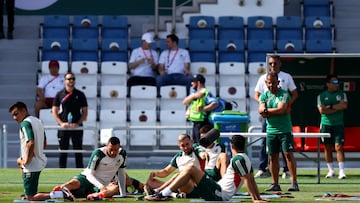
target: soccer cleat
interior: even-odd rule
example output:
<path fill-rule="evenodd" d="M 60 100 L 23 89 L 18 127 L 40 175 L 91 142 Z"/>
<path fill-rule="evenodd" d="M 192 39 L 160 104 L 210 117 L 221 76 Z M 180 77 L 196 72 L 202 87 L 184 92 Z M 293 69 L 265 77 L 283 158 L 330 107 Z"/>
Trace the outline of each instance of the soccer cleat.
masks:
<path fill-rule="evenodd" d="M 74 196 L 70 191 L 68 188 L 64 187 L 60 190 L 63 192 L 64 198 L 65 199 L 72 201 L 75 201 L 76 198 Z"/>
<path fill-rule="evenodd" d="M 105 194 L 101 192 L 102 193 L 96 193 L 90 194 L 87 196 L 87 200 L 90 201 L 103 200 L 105 198 Z"/>
<path fill-rule="evenodd" d="M 290 187 L 289 186 L 288 191 L 300 191 L 297 183 L 292 183 Z"/>
<path fill-rule="evenodd" d="M 155 194 L 155 192 L 149 185 L 145 185 L 144 188 L 143 188 L 146 195 L 147 196 L 149 196 Z"/>
<path fill-rule="evenodd" d="M 264 178 L 272 176 L 271 175 L 269 171 L 269 170 L 264 171 L 260 170 L 255 174 L 254 178 Z"/>
<path fill-rule="evenodd" d="M 272 184 L 264 191 L 281 191 L 281 189 L 280 185 L 276 184 L 272 183 L 274 184 Z"/>
<path fill-rule="evenodd" d="M 180 192 L 181 193 L 176 193 L 176 198 L 181 199 L 185 199 L 186 197 L 186 193 Z"/>
<path fill-rule="evenodd" d="M 144 197 L 145 200 L 150 201 L 166 201 L 171 199 L 171 197 L 167 196 L 163 196 L 162 193 L 156 193 L 152 195 L 148 195 Z"/>
<path fill-rule="evenodd" d="M 325 177 L 326 178 L 335 178 L 336 176 L 335 172 L 331 171 L 329 171 Z"/>
<path fill-rule="evenodd" d="M 282 178 L 283 179 L 285 179 L 290 177 L 290 172 L 288 171 L 284 172 L 283 171 Z"/>
<path fill-rule="evenodd" d="M 346 179 L 346 176 L 344 172 L 340 171 L 339 174 L 338 179 Z"/>

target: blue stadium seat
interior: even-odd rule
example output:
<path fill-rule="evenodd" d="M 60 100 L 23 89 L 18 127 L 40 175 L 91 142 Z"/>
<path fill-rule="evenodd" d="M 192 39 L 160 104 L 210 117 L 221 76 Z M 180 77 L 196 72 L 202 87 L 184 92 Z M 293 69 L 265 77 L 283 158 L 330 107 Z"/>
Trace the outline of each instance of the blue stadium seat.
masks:
<path fill-rule="evenodd" d="M 332 53 L 333 51 L 332 41 L 324 39 L 324 40 L 319 39 L 317 40 L 306 40 L 305 43 L 306 49 L 306 53 Z"/>
<path fill-rule="evenodd" d="M 300 16 L 278 16 L 276 20 L 276 39 L 279 40 L 302 40 L 303 38 L 303 29 L 302 20 Z"/>
<path fill-rule="evenodd" d="M 302 53 L 304 52 L 303 45 L 303 41 L 301 40 L 278 40 L 277 43 L 277 52 L 280 53 Z"/>
<path fill-rule="evenodd" d="M 273 40 L 248 40 L 248 62 L 261 62 L 266 61 L 266 53 L 273 53 L 274 51 L 274 47 Z"/>
<path fill-rule="evenodd" d="M 72 61 L 98 61 L 99 59 L 99 46 L 98 41 L 97 39 L 87 38 L 75 38 L 77 39 L 73 39 L 72 46 L 71 55 L 72 53 Z"/>
<path fill-rule="evenodd" d="M 251 17 L 248 17 L 247 25 L 248 23 L 247 34 L 247 39 L 249 40 L 258 39 L 269 40 L 273 40 L 274 38 L 273 22 L 272 17 L 268 16 L 250 16 Z"/>
<path fill-rule="evenodd" d="M 107 16 L 103 16 L 102 20 L 101 35 L 103 39 L 106 38 L 123 38 L 127 39 L 129 34 L 129 29 L 128 20 L 127 16 L 111 16 L 105 15 Z"/>
<path fill-rule="evenodd" d="M 99 28 L 99 21 L 98 16 L 74 16 L 74 20 L 72 28 L 72 37 L 75 38 L 94 38 L 98 39 L 99 37 L 99 33 L 100 29 Z"/>
<path fill-rule="evenodd" d="M 40 26 L 40 32 L 41 38 L 62 38 L 69 39 L 70 35 L 70 21 L 69 16 L 61 15 L 46 15 L 45 14 L 43 23 Z"/>
<path fill-rule="evenodd" d="M 189 42 L 189 50 L 192 63 L 193 62 L 211 62 L 215 63 L 216 61 L 215 42 L 215 40 L 207 39 L 190 39 Z"/>
<path fill-rule="evenodd" d="M 243 17 L 239 16 L 220 16 L 218 19 L 218 38 L 219 40 L 226 39 L 239 40 L 243 40 L 245 39 L 244 28 L 244 21 Z"/>
<path fill-rule="evenodd" d="M 219 63 L 226 62 L 245 62 L 244 49 L 245 48 L 243 40 L 224 40 L 224 39 L 218 41 L 219 57 Z"/>
<path fill-rule="evenodd" d="M 137 48 L 141 46 L 142 42 L 141 38 L 131 38 L 130 42 L 129 47 L 131 50 Z"/>
<path fill-rule="evenodd" d="M 43 39 L 42 47 L 39 51 L 40 60 L 43 61 L 48 61 L 54 59 L 58 60 L 59 61 L 64 61 L 68 62 L 69 60 L 69 39 L 63 39 L 65 38 L 59 39 L 51 38 L 53 39 L 44 38 L 46 39 Z M 57 42 L 59 46 L 57 46 Z M 56 49 L 55 46 L 57 47 Z"/>
<path fill-rule="evenodd" d="M 122 61 L 127 62 L 128 60 L 128 42 L 127 38 L 122 39 L 116 38 L 118 39 L 114 39 L 106 38 L 102 40 L 101 49 L 101 60 L 102 62 L 107 61 Z"/>
<path fill-rule="evenodd" d="M 191 16 L 189 20 L 189 28 L 188 26 L 189 32 L 189 39 L 215 39 L 215 18 L 212 16 Z"/>
<path fill-rule="evenodd" d="M 322 17 L 316 16 L 305 17 L 305 40 L 313 39 L 311 40 L 322 39 L 333 40 L 333 30 L 330 17 L 328 17 L 320 16 Z"/>
<path fill-rule="evenodd" d="M 332 11 L 331 5 L 329 0 L 303 0 L 302 5 L 302 13 L 304 17 L 313 16 L 326 16 L 330 17 L 332 15 Z"/>

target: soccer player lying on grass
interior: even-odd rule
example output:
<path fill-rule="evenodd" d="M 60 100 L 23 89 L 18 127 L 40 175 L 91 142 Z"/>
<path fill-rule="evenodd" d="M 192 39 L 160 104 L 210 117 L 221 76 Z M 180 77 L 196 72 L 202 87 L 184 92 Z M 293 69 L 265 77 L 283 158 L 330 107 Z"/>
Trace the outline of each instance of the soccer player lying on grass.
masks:
<path fill-rule="evenodd" d="M 205 157 L 206 161 L 205 166 L 205 172 L 212 178 L 216 181 L 220 180 L 224 175 L 229 162 L 228 154 L 226 152 L 226 148 L 224 144 L 220 143 L 217 143 L 216 141 L 211 143 L 207 146 L 204 146 L 198 145 L 198 147 L 201 147 L 204 152 Z M 204 125 L 200 130 L 200 136 L 201 138 L 205 137 L 208 132 L 213 128 L 211 125 Z"/>
<path fill-rule="evenodd" d="M 151 172 L 144 188 L 147 195 L 155 194 L 153 193 L 160 191 L 166 187 L 175 179 L 178 174 L 173 175 L 168 181 L 164 182 L 156 178 L 157 177 L 164 178 L 168 176 L 178 168 L 180 172 L 189 166 L 193 166 L 200 169 L 198 170 L 203 170 L 204 162 L 201 157 L 206 157 L 201 153 L 203 153 L 200 148 L 194 148 L 194 144 L 192 138 L 187 134 L 180 134 L 178 137 L 178 145 L 181 151 L 179 152 L 173 157 L 168 166 L 160 170 L 155 172 Z M 188 186 L 184 185 L 179 189 L 183 192 L 187 193 Z M 191 186 L 191 183 L 188 185 Z M 172 194 L 175 195 L 177 194 Z"/>
<path fill-rule="evenodd" d="M 269 200 L 261 198 L 257 185 L 253 176 L 253 171 L 251 163 L 248 157 L 244 152 L 245 148 L 245 138 L 240 135 L 234 135 L 231 140 L 231 149 L 233 156 L 223 178 L 217 182 L 212 179 L 199 169 L 193 166 L 189 166 L 179 174 L 171 184 L 160 192 L 153 195 L 145 196 L 145 199 L 151 201 L 161 201 L 168 198 L 170 194 L 178 189 L 178 188 L 191 182 L 193 183 L 192 188 L 196 188 L 200 195 L 200 197 L 208 201 L 227 201 L 231 199 L 234 194 L 238 191 L 241 182 L 244 182 L 251 197 L 253 202 L 266 202 Z"/>

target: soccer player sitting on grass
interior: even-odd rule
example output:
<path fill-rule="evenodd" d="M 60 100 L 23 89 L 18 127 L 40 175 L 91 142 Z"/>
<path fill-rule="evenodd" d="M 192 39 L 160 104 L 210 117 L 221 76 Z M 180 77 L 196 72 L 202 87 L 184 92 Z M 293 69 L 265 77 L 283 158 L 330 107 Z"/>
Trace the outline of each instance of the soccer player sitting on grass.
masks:
<path fill-rule="evenodd" d="M 234 135 L 231 140 L 231 149 L 233 156 L 224 176 L 217 182 L 215 181 L 195 166 L 189 166 L 178 175 L 174 181 L 170 183 L 171 184 L 157 194 L 145 196 L 145 199 L 151 201 L 161 201 L 169 197 L 171 193 L 175 191 L 179 188 L 192 182 L 192 188 L 196 187 L 200 197 L 208 201 L 227 201 L 231 199 L 234 194 L 238 191 L 241 182 L 244 182 L 251 197 L 253 202 L 267 202 L 268 200 L 261 198 L 257 185 L 253 176 L 253 169 L 250 161 L 248 157 L 244 152 L 245 148 L 245 138 L 240 135 Z"/>
<path fill-rule="evenodd" d="M 205 166 L 205 172 L 212 178 L 216 181 L 220 180 L 224 175 L 229 162 L 228 154 L 226 152 L 226 148 L 224 144 L 220 143 L 217 143 L 216 141 L 211 143 L 207 146 L 203 146 L 199 145 L 202 149 L 205 153 L 203 153 L 206 157 L 205 156 L 206 161 Z M 211 125 L 204 125 L 200 130 L 200 136 L 201 138 L 205 137 L 208 132 L 213 128 Z"/>

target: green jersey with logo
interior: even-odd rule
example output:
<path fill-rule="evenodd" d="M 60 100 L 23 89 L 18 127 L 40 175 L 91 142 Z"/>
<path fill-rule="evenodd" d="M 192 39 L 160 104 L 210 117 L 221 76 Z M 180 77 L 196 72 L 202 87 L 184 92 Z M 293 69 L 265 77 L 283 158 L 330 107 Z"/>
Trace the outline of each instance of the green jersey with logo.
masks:
<path fill-rule="evenodd" d="M 317 105 L 320 106 L 336 105 L 337 104 L 343 99 L 346 103 L 347 101 L 347 97 L 346 95 L 343 91 L 339 90 L 335 92 L 324 91 L 318 95 L 317 100 Z M 343 110 L 341 111 L 336 111 L 335 113 L 329 114 L 321 114 L 321 124 L 326 125 L 334 126 L 335 125 L 344 125 L 343 116 L 344 111 Z"/>

